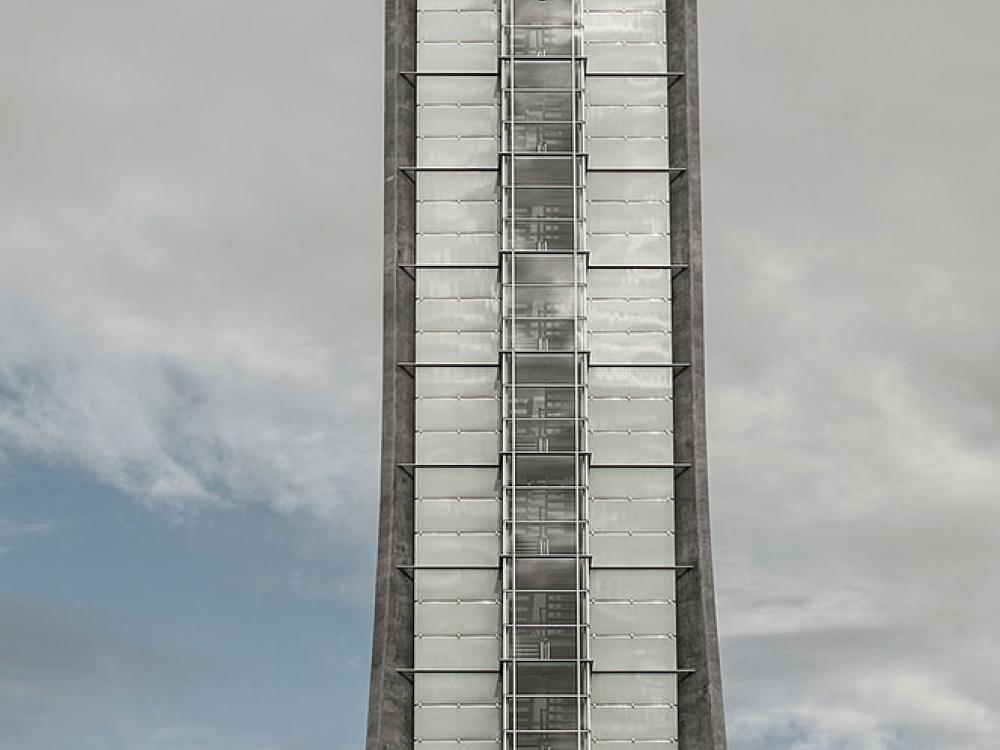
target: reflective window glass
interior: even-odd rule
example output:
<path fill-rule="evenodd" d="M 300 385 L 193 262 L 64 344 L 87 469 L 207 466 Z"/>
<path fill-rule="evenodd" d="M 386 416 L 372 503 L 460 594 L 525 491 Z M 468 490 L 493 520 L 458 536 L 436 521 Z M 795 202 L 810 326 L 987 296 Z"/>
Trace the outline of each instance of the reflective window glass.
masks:
<path fill-rule="evenodd" d="M 517 732 L 517 750 L 578 750 L 578 736 L 572 733 L 548 734 L 532 734 Z"/>
<path fill-rule="evenodd" d="M 514 27 L 511 33 L 513 45 L 513 52 L 515 56 L 547 56 L 554 55 L 567 56 L 572 54 L 574 37 L 572 30 L 568 28 L 520 28 Z"/>
<path fill-rule="evenodd" d="M 572 320 L 530 320 L 526 321 L 516 321 L 514 329 L 514 348 L 521 351 L 573 351 L 577 342 L 576 337 L 576 322 Z"/>
<path fill-rule="evenodd" d="M 517 219 L 513 224 L 514 248 L 521 250 L 536 250 L 540 251 L 551 250 L 574 250 L 576 233 L 576 222 L 564 220 L 528 219 Z"/>
<path fill-rule="evenodd" d="M 518 89 L 568 89 L 573 87 L 573 63 L 569 61 L 534 61 L 518 60 L 513 63 L 513 86 Z"/>
<path fill-rule="evenodd" d="M 512 96 L 513 112 L 513 120 L 518 121 L 560 121 L 565 122 L 574 120 L 574 97 L 573 93 L 533 92 L 515 91 Z"/>
<path fill-rule="evenodd" d="M 563 520 L 571 520 L 576 518 L 576 493 L 572 490 L 537 490 L 517 490 L 515 498 L 515 511 L 519 520 L 536 520 L 540 521 Z"/>
<path fill-rule="evenodd" d="M 508 637 L 515 641 L 515 652 L 518 658 L 533 659 L 570 659 L 577 658 L 578 652 L 580 630 L 575 627 L 545 628 L 526 627 L 508 628 Z"/>
<path fill-rule="evenodd" d="M 564 188 L 527 188 L 515 187 L 514 194 L 514 215 L 519 218 L 574 218 L 575 196 L 575 190 Z"/>
<path fill-rule="evenodd" d="M 572 697 L 537 697 L 533 698 L 518 698 L 516 708 L 516 725 L 519 730 L 557 730 L 576 729 L 579 721 L 579 699 Z M 523 738 L 519 733 L 518 738 L 518 748 L 524 748 Z"/>
<path fill-rule="evenodd" d="M 570 256 L 527 256 L 521 255 L 514 258 L 515 281 L 520 284 L 535 284 L 550 283 L 569 284 L 575 282 L 574 267 L 574 258 Z"/>
<path fill-rule="evenodd" d="M 516 124 L 512 126 L 511 135 L 511 147 L 514 151 L 523 152 L 572 152 L 574 140 L 574 126 L 568 123 L 562 124 L 537 124 Z"/>
<path fill-rule="evenodd" d="M 530 590 L 568 590 L 575 589 L 577 585 L 577 574 L 575 559 L 554 559 L 534 558 L 532 559 L 516 559 L 515 564 L 516 585 L 519 589 Z"/>
<path fill-rule="evenodd" d="M 513 313 L 520 317 L 550 317 L 573 316 L 575 312 L 575 304 L 576 288 L 569 286 L 560 287 L 528 286 L 518 285 L 513 290 Z"/>
<path fill-rule="evenodd" d="M 572 456 L 533 456 L 525 455 L 518 457 L 515 474 L 515 481 L 518 486 L 573 486 L 576 481 L 576 462 Z"/>
<path fill-rule="evenodd" d="M 515 416 L 522 418 L 531 417 L 574 417 L 576 413 L 575 406 L 575 389 L 563 387 L 519 387 L 515 389 L 514 400 Z"/>
<path fill-rule="evenodd" d="M 572 186 L 574 182 L 574 169 L 575 159 L 571 157 L 553 157 L 515 156 L 513 160 L 514 168 L 514 180 L 517 185 L 549 185 Z"/>
<path fill-rule="evenodd" d="M 554 625 L 570 625 L 577 624 L 579 619 L 578 614 L 579 601 L 576 593 L 552 592 L 518 592 L 515 596 L 515 620 L 519 624 Z"/>
<path fill-rule="evenodd" d="M 570 451 L 575 450 L 578 442 L 582 443 L 583 437 L 582 432 L 578 433 L 577 421 L 568 419 L 557 420 L 523 419 L 516 421 L 514 433 L 514 449 L 519 452 L 537 452 Z"/>
<path fill-rule="evenodd" d="M 518 521 L 516 525 L 515 538 L 515 550 L 517 554 L 532 555 L 546 555 L 575 554 L 577 550 L 578 532 L 578 526 L 574 523 L 567 524 L 555 523 L 530 523 Z"/>
<path fill-rule="evenodd" d="M 514 358 L 517 382 L 529 384 L 552 384 L 575 383 L 575 358 L 567 355 L 517 354 Z"/>
<path fill-rule="evenodd" d="M 567 25 L 572 22 L 572 0 L 514 0 L 513 7 L 513 23 L 520 24 Z"/>
<path fill-rule="evenodd" d="M 577 667 L 573 664 L 550 663 L 546 664 L 532 664 L 525 663 L 517 665 L 516 674 L 516 692 L 526 695 L 563 695 L 568 694 L 572 695 L 578 692 L 577 684 L 578 680 Z"/>

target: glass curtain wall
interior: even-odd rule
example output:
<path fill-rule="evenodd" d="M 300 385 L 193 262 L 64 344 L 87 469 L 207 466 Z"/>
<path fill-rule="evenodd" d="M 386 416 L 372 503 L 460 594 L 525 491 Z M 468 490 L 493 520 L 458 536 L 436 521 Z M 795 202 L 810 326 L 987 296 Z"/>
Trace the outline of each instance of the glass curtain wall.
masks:
<path fill-rule="evenodd" d="M 503 515 L 501 578 L 503 591 L 503 747 L 507 750 L 578 750 L 589 746 L 587 725 L 589 685 L 588 632 L 586 363 L 585 359 L 586 269 L 584 241 L 583 64 L 581 53 L 581 10 L 577 0 L 504 0 L 501 11 L 501 141 L 502 231 L 501 257 L 503 457 L 502 461 Z"/>

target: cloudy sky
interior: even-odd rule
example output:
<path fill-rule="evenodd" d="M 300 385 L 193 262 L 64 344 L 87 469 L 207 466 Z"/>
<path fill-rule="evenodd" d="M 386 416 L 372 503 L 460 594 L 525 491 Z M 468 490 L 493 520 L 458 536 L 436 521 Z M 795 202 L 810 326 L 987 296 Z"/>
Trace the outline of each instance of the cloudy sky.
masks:
<path fill-rule="evenodd" d="M 381 141 L 381 4 L 326 0 L 0 0 L 0 690 L 0 747 L 20 750 L 347 750 L 361 747 L 366 702 L 377 466 Z M 1000 562 L 1000 275 L 997 144 L 1000 10 L 985 0 L 843 0 L 839 2 L 705 0 L 701 3 L 710 437 L 719 607 L 732 750 L 990 750 L 1000 732 L 1000 590 L 993 578 Z"/>

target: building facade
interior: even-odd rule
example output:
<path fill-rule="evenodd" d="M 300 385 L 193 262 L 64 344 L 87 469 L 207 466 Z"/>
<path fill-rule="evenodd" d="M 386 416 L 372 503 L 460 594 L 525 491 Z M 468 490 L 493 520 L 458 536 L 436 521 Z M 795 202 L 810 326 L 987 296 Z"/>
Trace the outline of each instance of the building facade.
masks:
<path fill-rule="evenodd" d="M 718 750 L 725 748 L 709 532 L 704 419 L 696 25 L 695 0 L 388 0 L 386 11 L 385 264 L 383 433 L 380 519 L 368 750 Z"/>

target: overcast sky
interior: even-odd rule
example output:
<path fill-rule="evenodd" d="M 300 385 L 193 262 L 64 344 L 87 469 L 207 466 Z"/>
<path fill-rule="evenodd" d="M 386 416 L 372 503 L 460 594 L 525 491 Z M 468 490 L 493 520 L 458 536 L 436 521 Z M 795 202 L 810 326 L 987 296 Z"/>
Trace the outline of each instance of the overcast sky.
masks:
<path fill-rule="evenodd" d="M 381 3 L 326 0 L 0 0 L 0 747 L 27 750 L 353 750 L 362 744 L 366 698 L 377 481 L 381 201 Z M 1000 275 L 997 141 L 1000 10 L 987 0 L 842 0 L 836 3 L 720 0 L 702 3 L 702 81 L 711 475 L 723 664 L 731 750 L 993 750 L 1000 730 L 1000 531 Z"/>

